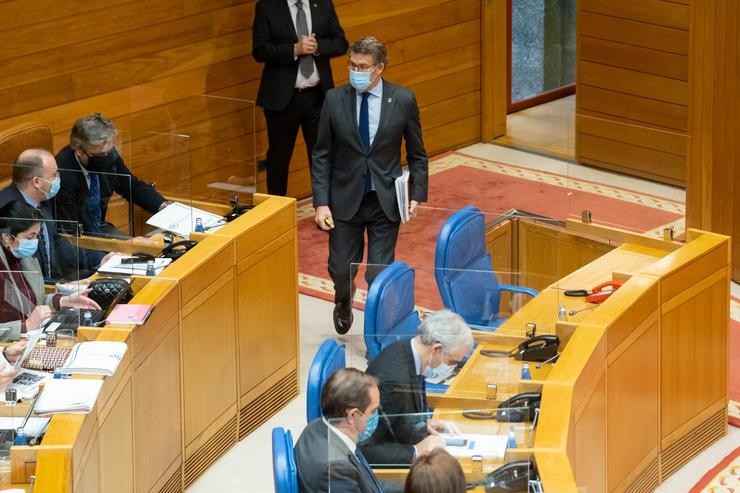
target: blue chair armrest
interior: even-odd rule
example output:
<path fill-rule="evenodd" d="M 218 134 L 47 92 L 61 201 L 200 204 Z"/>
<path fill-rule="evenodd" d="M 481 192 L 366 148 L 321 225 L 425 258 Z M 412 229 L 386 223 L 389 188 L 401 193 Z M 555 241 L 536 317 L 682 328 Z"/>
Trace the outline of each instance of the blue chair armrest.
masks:
<path fill-rule="evenodd" d="M 500 289 L 505 291 L 509 291 L 509 292 L 526 294 L 535 297 L 540 292 L 531 288 L 519 286 L 510 285 L 506 284 L 500 284 Z"/>

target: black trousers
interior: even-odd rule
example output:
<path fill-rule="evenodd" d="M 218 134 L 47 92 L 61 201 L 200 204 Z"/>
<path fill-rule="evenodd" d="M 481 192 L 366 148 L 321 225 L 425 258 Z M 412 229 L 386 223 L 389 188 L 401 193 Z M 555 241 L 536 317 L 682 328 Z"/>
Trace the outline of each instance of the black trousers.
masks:
<path fill-rule="evenodd" d="M 365 194 L 357 214 L 350 221 L 342 221 L 334 218 L 335 227 L 329 232 L 329 250 L 328 269 L 335 287 L 335 302 L 350 304 L 355 291 L 354 281 L 364 254 L 365 232 L 367 232 L 368 243 L 367 267 L 365 277 L 369 286 L 381 270 L 394 261 L 400 223 L 389 220 L 383 211 L 375 191 Z"/>
<path fill-rule="evenodd" d="M 311 154 L 316 141 L 321 110 L 324 97 L 321 87 L 317 86 L 301 91 L 295 90 L 291 99 L 286 108 L 279 111 L 264 109 L 268 135 L 267 168 L 267 188 L 268 194 L 284 196 L 287 192 L 287 187 L 290 164 L 298 131 L 301 127 L 306 145 L 309 165 L 311 165 Z"/>

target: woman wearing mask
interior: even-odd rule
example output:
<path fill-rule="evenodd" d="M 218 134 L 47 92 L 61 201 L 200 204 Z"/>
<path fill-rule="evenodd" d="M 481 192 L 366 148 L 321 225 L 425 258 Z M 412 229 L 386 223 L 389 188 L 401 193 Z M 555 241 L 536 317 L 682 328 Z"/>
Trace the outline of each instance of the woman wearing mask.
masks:
<path fill-rule="evenodd" d="M 14 201 L 0 208 L 0 340 L 18 340 L 21 333 L 38 329 L 44 319 L 50 316 L 52 310 L 67 306 L 85 309 L 100 309 L 97 303 L 87 297 L 88 291 L 66 296 L 57 293 L 45 294 L 43 278 L 39 264 L 33 256 L 37 249 L 42 217 L 37 210 L 25 203 Z"/>

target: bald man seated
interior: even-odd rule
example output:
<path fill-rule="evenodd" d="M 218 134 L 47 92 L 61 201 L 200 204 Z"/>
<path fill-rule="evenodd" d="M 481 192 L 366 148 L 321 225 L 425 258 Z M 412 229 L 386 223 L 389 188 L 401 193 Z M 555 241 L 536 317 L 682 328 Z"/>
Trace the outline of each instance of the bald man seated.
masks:
<path fill-rule="evenodd" d="M 39 247 L 35 255 L 41 266 L 44 279 L 47 284 L 63 280 L 69 281 L 87 277 L 92 274 L 99 265 L 106 260 L 109 253 L 76 247 L 67 239 L 59 235 L 54 221 L 54 216 L 49 200 L 53 198 L 59 190 L 61 184 L 56 160 L 51 153 L 42 149 L 27 149 L 20 153 L 14 164 L 12 174 L 12 183 L 0 191 L 0 208 L 13 201 L 24 202 L 38 209 L 44 218 L 39 238 Z"/>

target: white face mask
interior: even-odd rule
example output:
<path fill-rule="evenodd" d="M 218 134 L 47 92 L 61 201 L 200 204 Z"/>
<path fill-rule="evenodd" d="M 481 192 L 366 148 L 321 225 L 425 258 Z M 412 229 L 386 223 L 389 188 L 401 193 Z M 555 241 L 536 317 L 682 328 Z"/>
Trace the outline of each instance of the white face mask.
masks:
<path fill-rule="evenodd" d="M 449 376 L 454 370 L 454 366 L 452 366 L 442 363 L 436 367 L 432 368 L 431 366 L 432 354 L 430 353 L 428 364 L 423 373 L 424 377 L 428 379 L 437 380 L 442 380 Z"/>

